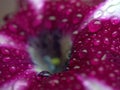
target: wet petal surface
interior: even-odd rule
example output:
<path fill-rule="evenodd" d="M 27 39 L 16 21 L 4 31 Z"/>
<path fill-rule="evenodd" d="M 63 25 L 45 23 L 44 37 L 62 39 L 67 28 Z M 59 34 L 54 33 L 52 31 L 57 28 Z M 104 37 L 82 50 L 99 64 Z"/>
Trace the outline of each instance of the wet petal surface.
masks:
<path fill-rule="evenodd" d="M 118 17 L 112 17 L 112 19 L 90 19 L 94 12 L 96 8 L 98 8 L 97 4 L 99 4 L 102 0 L 95 2 L 94 0 L 86 1 L 82 0 L 56 1 L 46 1 L 38 0 L 28 0 L 27 6 L 20 9 L 18 13 L 11 18 L 6 20 L 7 24 L 3 26 L 0 32 L 1 36 L 0 37 L 0 41 L 1 45 L 0 46 L 1 60 L 0 65 L 1 63 L 0 71 L 1 69 L 0 76 L 1 81 L 0 83 L 1 87 L 0 88 L 1 90 L 5 90 L 7 88 L 18 90 L 57 90 L 119 90 L 120 86 L 119 59 L 120 58 L 119 53 L 119 22 Z M 30 37 L 37 36 L 42 32 L 46 30 L 52 32 L 54 32 L 59 29 L 65 35 L 70 35 L 71 37 L 75 36 L 73 43 L 72 52 L 69 67 L 67 67 L 67 71 L 52 75 L 52 76 L 47 73 L 38 73 L 36 69 L 32 59 L 29 52 L 28 53 L 29 41 Z M 48 75 L 48 76 L 44 76 L 43 74 Z M 22 7 L 22 1 L 21 4 Z"/>

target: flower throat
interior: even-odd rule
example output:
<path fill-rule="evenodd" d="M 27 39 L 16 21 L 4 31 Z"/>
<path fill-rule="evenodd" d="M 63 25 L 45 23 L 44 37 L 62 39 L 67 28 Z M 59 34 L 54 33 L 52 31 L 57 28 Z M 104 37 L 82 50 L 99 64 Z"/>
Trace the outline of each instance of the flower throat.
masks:
<path fill-rule="evenodd" d="M 37 37 L 30 39 L 30 46 L 29 51 L 31 55 L 33 63 L 38 67 L 40 72 L 45 71 L 47 71 L 51 73 L 57 73 L 65 70 L 68 64 L 69 60 L 69 55 L 71 48 L 71 41 L 69 36 L 65 36 L 58 30 L 53 31 L 55 32 L 51 31 L 53 32 L 48 31 L 44 30 L 46 31 L 41 32 Z"/>

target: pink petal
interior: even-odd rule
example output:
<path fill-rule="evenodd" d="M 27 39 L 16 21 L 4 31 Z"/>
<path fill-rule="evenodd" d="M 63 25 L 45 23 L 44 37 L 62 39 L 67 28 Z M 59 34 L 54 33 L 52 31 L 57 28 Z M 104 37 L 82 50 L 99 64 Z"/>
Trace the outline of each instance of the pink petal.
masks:
<path fill-rule="evenodd" d="M 93 44 L 94 39 L 97 37 L 93 33 L 104 35 L 101 37 L 106 37 L 106 36 L 110 37 L 108 33 L 107 35 L 103 33 L 104 29 L 99 25 L 95 27 L 90 25 L 85 28 L 85 30 L 81 31 L 83 32 L 78 34 L 77 38 L 75 39 L 72 56 L 70 63 L 70 70 L 68 71 L 59 73 L 47 78 L 39 76 L 35 71 L 34 73 L 33 67 L 34 65 L 32 64 L 30 56 L 27 50 L 28 42 L 29 37 L 31 37 L 31 35 L 35 35 L 38 34 L 44 30 L 54 30 L 58 29 L 62 30 L 63 33 L 71 33 L 71 32 L 76 34 L 77 33 L 73 31 L 78 31 L 78 30 L 82 24 L 94 11 L 96 7 L 96 4 L 100 4 L 101 0 L 96 2 L 93 0 L 89 1 L 91 2 L 77 1 L 73 2 L 72 0 L 68 1 L 58 1 L 54 2 L 50 1 L 46 2 L 44 0 L 43 6 L 36 8 L 33 2 L 36 2 L 32 0 L 28 4 L 27 9 L 23 8 L 20 9 L 18 13 L 13 16 L 12 19 L 7 19 L 7 24 L 3 27 L 2 28 L 0 34 L 1 32 L 2 37 L 6 39 L 5 44 L 2 45 L 0 49 L 1 50 L 4 48 L 7 49 L 3 52 L 1 51 L 1 59 L 2 61 L 0 63 L 2 67 L 0 67 L 1 68 L 1 72 L 0 76 L 1 80 L 1 88 L 0 89 L 4 90 L 10 86 L 14 88 L 16 88 L 15 85 L 20 86 L 16 89 L 20 90 L 40 90 L 38 89 L 45 90 L 65 90 L 69 89 L 76 90 L 86 90 L 86 88 L 90 88 L 90 86 L 95 87 L 88 83 L 92 82 L 95 83 L 100 86 L 104 86 L 109 88 L 105 90 L 112 90 L 109 86 L 120 89 L 119 88 L 119 84 L 119 80 L 115 79 L 118 77 L 119 73 L 118 67 L 120 66 L 115 63 L 109 61 L 110 58 L 114 58 L 115 57 L 111 55 L 113 51 L 109 49 L 111 41 L 110 43 L 106 38 L 103 45 L 99 46 L 99 42 L 95 43 L 95 47 Z M 103 54 L 100 54 L 99 59 L 101 58 L 106 59 L 106 57 L 111 57 L 106 60 L 104 60 L 100 62 L 94 62 L 94 58 L 98 58 L 97 57 L 96 52 L 100 50 L 101 50 Z M 109 27 L 112 27 L 112 31 L 114 26 L 107 22 L 108 21 L 104 21 L 102 22 L 108 23 Z M 92 30 L 92 32 L 88 31 L 88 29 L 93 29 L 97 27 L 96 31 Z M 119 50 L 113 50 L 117 53 L 113 54 L 118 55 Z M 109 53 L 105 51 L 104 52 L 105 49 L 109 51 L 110 50 L 111 51 Z M 102 29 L 102 31 L 97 33 L 96 32 L 100 30 L 98 29 Z M 104 54 L 105 54 L 107 53 L 107 56 L 100 56 Z M 116 33 L 112 34 L 115 38 L 116 34 Z M 91 37 L 92 41 L 87 40 Z M 107 71 L 103 73 L 104 72 L 98 69 Z M 115 42 L 115 46 L 119 44 L 119 42 L 116 44 Z M 12 41 L 13 43 L 9 43 L 9 41 Z M 113 71 L 110 70 L 115 70 L 113 74 Z M 112 83 L 114 82 L 118 82 L 118 83 Z M 82 44 L 79 42 L 82 41 Z M 100 39 L 103 40 L 102 38 Z M 8 56 L 7 58 L 5 57 Z M 87 63 L 85 62 L 88 61 Z M 92 89 L 87 89 L 90 90 Z"/>
<path fill-rule="evenodd" d="M 97 7 L 97 5 L 104 1 L 105 0 L 100 0 L 94 1 L 96 0 L 90 0 L 89 2 L 82 0 L 71 0 L 67 1 L 61 0 L 55 1 L 47 0 L 49 1 L 43 0 L 26 0 L 22 1 L 20 0 L 20 2 L 22 6 L 21 9 L 22 7 L 21 11 L 24 13 L 25 19 L 28 19 L 29 25 L 27 25 L 31 31 L 29 32 L 35 33 L 48 29 L 46 30 L 54 30 L 59 29 L 63 31 L 64 33 L 68 32 L 67 33 L 73 32 L 79 28 L 81 23 L 85 20 L 86 20 L 86 18 L 92 14 Z M 21 20 L 21 24 L 23 21 L 24 20 Z M 18 22 L 19 21 L 20 23 L 20 20 L 16 21 Z M 26 2 L 26 7 L 25 5 Z M 34 28 L 34 32 L 33 31 Z"/>
<path fill-rule="evenodd" d="M 77 73 L 81 73 L 82 74 L 86 77 L 93 78 L 99 80 L 100 83 L 101 81 L 105 83 L 111 87 L 114 89 L 112 90 L 119 90 L 120 88 L 120 63 L 119 65 L 120 59 L 120 47 L 119 49 L 120 41 L 119 32 L 120 32 L 119 28 L 120 26 L 120 22 L 117 24 L 113 24 L 110 17 L 110 19 L 101 19 L 90 21 L 90 22 L 81 33 L 78 34 L 75 41 L 73 46 L 73 50 L 72 57 L 70 63 L 70 70 L 76 70 Z M 98 29 L 98 25 L 95 25 L 94 21 L 98 22 L 100 22 L 96 24 L 101 24 L 99 28 Z M 94 24 L 91 29 L 90 26 L 91 24 Z M 94 32 L 92 31 L 95 30 Z M 119 21 L 119 18 L 118 19 Z"/>

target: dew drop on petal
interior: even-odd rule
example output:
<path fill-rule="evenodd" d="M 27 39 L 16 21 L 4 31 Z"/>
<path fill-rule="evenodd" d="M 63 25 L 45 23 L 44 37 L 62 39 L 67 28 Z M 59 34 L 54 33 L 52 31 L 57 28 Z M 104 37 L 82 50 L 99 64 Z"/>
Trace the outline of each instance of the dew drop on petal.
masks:
<path fill-rule="evenodd" d="M 103 72 L 104 70 L 104 68 L 103 67 L 99 67 L 98 70 L 99 72 Z"/>
<path fill-rule="evenodd" d="M 47 77 L 51 76 L 51 73 L 47 71 L 42 71 L 37 75 L 40 76 Z"/>
<path fill-rule="evenodd" d="M 111 74 L 110 72 L 109 77 L 114 78 L 115 76 L 112 72 Z"/>
<path fill-rule="evenodd" d="M 15 32 L 17 32 L 17 25 L 15 24 L 10 24 L 8 28 L 12 31 Z"/>
<path fill-rule="evenodd" d="M 97 53 L 97 57 L 101 57 L 102 53 L 102 51 L 98 51 Z"/>
<path fill-rule="evenodd" d="M 117 30 L 116 32 L 115 30 L 112 34 L 112 37 L 116 37 L 118 34 Z"/>
<path fill-rule="evenodd" d="M 98 58 L 95 58 L 91 59 L 91 64 L 93 65 L 97 65 L 99 63 L 99 59 Z"/>
<path fill-rule="evenodd" d="M 82 14 L 78 13 L 76 16 L 80 18 L 82 17 Z"/>
<path fill-rule="evenodd" d="M 8 49 L 4 48 L 1 48 L 2 53 L 5 54 L 5 55 L 10 53 Z"/>
<path fill-rule="evenodd" d="M 95 47 L 96 46 L 100 45 L 100 40 L 95 40 L 94 43 Z"/>
<path fill-rule="evenodd" d="M 80 69 L 80 66 L 74 66 L 74 69 Z"/>
<path fill-rule="evenodd" d="M 62 23 L 63 21 L 64 23 L 68 21 L 68 20 L 69 19 L 66 18 L 62 19 Z"/>
<path fill-rule="evenodd" d="M 3 62 L 9 62 L 10 61 L 10 57 L 4 57 L 3 60 Z"/>
<path fill-rule="evenodd" d="M 2 71 L 0 71 L 0 74 L 2 74 Z"/>
<path fill-rule="evenodd" d="M 31 64 L 28 64 L 28 68 L 33 68 Z"/>
<path fill-rule="evenodd" d="M 115 16 L 111 18 L 111 22 L 113 25 L 117 25 L 120 21 L 118 17 L 116 16 Z"/>
<path fill-rule="evenodd" d="M 56 17 L 54 16 L 50 16 L 49 19 L 50 20 L 52 21 L 56 20 Z"/>
<path fill-rule="evenodd" d="M 99 31 L 100 30 L 102 26 L 101 21 L 97 20 L 92 20 L 88 25 L 89 31 L 93 33 Z"/>
<path fill-rule="evenodd" d="M 76 30 L 72 33 L 75 35 L 79 34 L 78 33 L 78 31 Z"/>
<path fill-rule="evenodd" d="M 10 72 L 15 72 L 16 71 L 16 67 L 14 66 L 13 66 L 9 68 Z"/>
<path fill-rule="evenodd" d="M 110 43 L 108 38 L 105 38 L 104 41 L 104 43 L 108 45 Z"/>
<path fill-rule="evenodd" d="M 54 85 L 59 84 L 59 80 L 55 79 L 54 80 L 50 80 L 49 82 L 52 86 L 56 86 Z"/>
<path fill-rule="evenodd" d="M 94 18 L 98 18 L 102 16 L 103 15 L 103 11 L 101 10 L 100 10 L 96 11 L 96 13 L 94 14 Z"/>

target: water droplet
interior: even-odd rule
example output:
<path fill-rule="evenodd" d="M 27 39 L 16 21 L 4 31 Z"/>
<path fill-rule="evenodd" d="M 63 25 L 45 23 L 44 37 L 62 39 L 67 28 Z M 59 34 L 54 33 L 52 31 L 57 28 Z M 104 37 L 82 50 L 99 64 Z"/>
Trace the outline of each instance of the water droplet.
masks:
<path fill-rule="evenodd" d="M 52 21 L 56 20 L 56 17 L 54 16 L 50 16 L 49 19 L 50 20 Z"/>
<path fill-rule="evenodd" d="M 63 9 L 66 7 L 63 5 L 62 5 L 58 8 Z"/>
<path fill-rule="evenodd" d="M 79 55 L 80 58 L 84 58 L 85 57 L 85 53 L 84 52 L 80 52 Z"/>
<path fill-rule="evenodd" d="M 91 71 L 90 75 L 91 73 L 91 76 L 95 76 L 96 75 L 96 71 Z"/>
<path fill-rule="evenodd" d="M 80 7 L 80 3 L 78 1 L 76 4 L 77 7 Z"/>
<path fill-rule="evenodd" d="M 62 19 L 62 22 L 67 22 L 68 20 L 69 19 L 66 18 Z"/>
<path fill-rule="evenodd" d="M 72 9 L 70 7 L 67 11 L 66 9 L 66 15 L 70 15 L 72 11 Z"/>
<path fill-rule="evenodd" d="M 95 40 L 94 43 L 95 47 L 96 46 L 100 45 L 100 40 Z"/>
<path fill-rule="evenodd" d="M 0 71 L 0 74 L 2 74 L 2 71 Z"/>
<path fill-rule="evenodd" d="M 43 19 L 43 14 L 42 16 L 41 14 L 37 16 L 38 21 L 39 20 Z"/>
<path fill-rule="evenodd" d="M 85 49 L 83 49 L 82 51 L 83 53 L 87 53 L 89 52 Z"/>
<path fill-rule="evenodd" d="M 116 6 L 112 5 L 107 9 L 107 11 L 109 14 L 113 14 L 115 11 L 115 7 Z"/>
<path fill-rule="evenodd" d="M 107 56 L 108 55 L 104 54 L 101 59 L 101 60 L 105 60 Z"/>
<path fill-rule="evenodd" d="M 3 62 L 9 62 L 10 61 L 10 57 L 4 57 L 3 60 Z"/>
<path fill-rule="evenodd" d="M 102 51 L 98 51 L 96 55 L 99 59 L 102 55 Z"/>
<path fill-rule="evenodd" d="M 99 59 L 98 58 L 95 58 L 91 59 L 91 64 L 93 65 L 97 65 L 99 63 Z"/>
<path fill-rule="evenodd" d="M 101 72 L 105 70 L 104 69 L 103 67 L 99 67 L 98 70 L 99 71 Z"/>
<path fill-rule="evenodd" d="M 10 72 L 15 72 L 16 71 L 16 67 L 14 66 L 13 66 L 9 68 Z"/>
<path fill-rule="evenodd" d="M 75 35 L 79 34 L 78 33 L 78 30 L 76 30 L 72 33 Z"/>
<path fill-rule="evenodd" d="M 51 76 L 51 73 L 47 71 L 42 71 L 37 75 L 40 76 L 47 77 Z"/>
<path fill-rule="evenodd" d="M 80 66 L 75 66 L 72 68 L 76 69 L 80 69 Z"/>
<path fill-rule="evenodd" d="M 109 44 L 110 43 L 108 38 L 105 38 L 104 41 L 105 44 Z"/>
<path fill-rule="evenodd" d="M 17 25 L 15 24 L 10 24 L 9 27 L 10 30 L 14 32 L 18 31 L 17 30 Z"/>
<path fill-rule="evenodd" d="M 2 53 L 5 54 L 5 55 L 10 53 L 8 49 L 4 48 L 1 48 Z"/>
<path fill-rule="evenodd" d="M 76 15 L 77 17 L 81 18 L 82 17 L 82 13 L 81 15 L 80 13 Z"/>
<path fill-rule="evenodd" d="M 114 73 L 110 73 L 109 75 L 112 79 L 113 77 L 114 79 L 115 75 Z"/>
<path fill-rule="evenodd" d="M 32 65 L 30 64 L 28 64 L 28 68 L 32 68 Z"/>
<path fill-rule="evenodd" d="M 117 30 L 116 32 L 115 30 L 112 34 L 112 37 L 116 37 L 118 34 Z"/>
<path fill-rule="evenodd" d="M 91 21 L 88 25 L 89 31 L 94 33 L 95 32 L 96 32 L 101 29 L 102 25 L 100 21 L 98 20 L 95 20 Z"/>
<path fill-rule="evenodd" d="M 102 16 L 103 15 L 103 11 L 101 10 L 100 10 L 96 11 L 96 13 L 94 14 L 94 18 L 98 18 Z"/>
<path fill-rule="evenodd" d="M 54 80 L 50 80 L 49 82 L 53 87 L 55 84 L 59 84 L 59 80 L 55 79 Z"/>
<path fill-rule="evenodd" d="M 115 25 L 117 25 L 120 21 L 118 17 L 116 16 L 115 16 L 111 18 L 111 23 Z"/>

